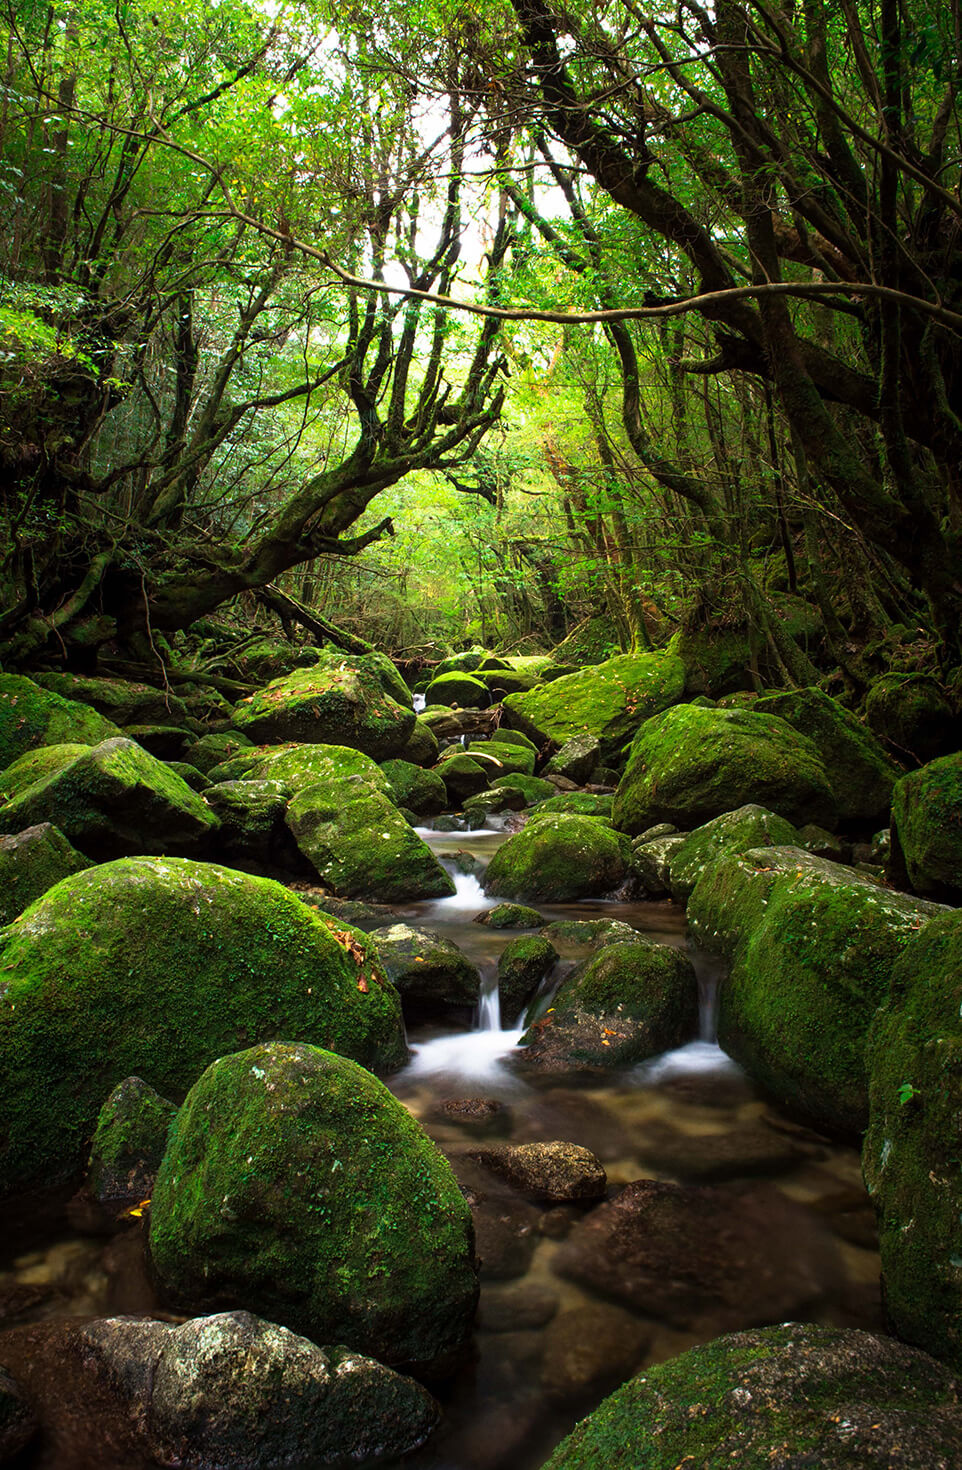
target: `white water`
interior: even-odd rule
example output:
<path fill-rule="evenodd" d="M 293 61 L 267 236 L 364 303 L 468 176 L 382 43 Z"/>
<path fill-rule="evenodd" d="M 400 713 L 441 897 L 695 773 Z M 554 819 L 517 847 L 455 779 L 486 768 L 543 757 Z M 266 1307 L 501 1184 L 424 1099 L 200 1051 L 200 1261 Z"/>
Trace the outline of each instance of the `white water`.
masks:
<path fill-rule="evenodd" d="M 741 1069 L 715 1042 L 696 1040 L 642 1063 L 635 1069 L 634 1076 L 639 1081 L 647 1083 L 658 1082 L 676 1076 L 714 1072 L 740 1075 Z"/>
<path fill-rule="evenodd" d="M 417 693 L 413 695 L 413 707 L 416 714 L 422 713 L 426 706 L 426 695 L 423 693 Z"/>
<path fill-rule="evenodd" d="M 465 1084 L 479 1085 L 487 1092 L 496 1087 L 502 1090 L 508 1085 L 513 1090 L 522 1090 L 524 1086 L 503 1064 L 503 1059 L 514 1050 L 522 1034 L 522 1030 L 506 1031 L 491 1029 L 480 1029 L 472 1032 L 443 1036 L 412 1047 L 413 1057 L 405 1071 L 405 1079 L 449 1079 L 460 1088 Z"/>
<path fill-rule="evenodd" d="M 469 920 L 483 910 L 495 906 L 500 900 L 487 897 L 477 877 L 472 874 L 453 872 L 452 876 L 456 890 L 454 895 L 433 901 L 424 908 L 425 918 L 455 924 L 460 920 Z"/>

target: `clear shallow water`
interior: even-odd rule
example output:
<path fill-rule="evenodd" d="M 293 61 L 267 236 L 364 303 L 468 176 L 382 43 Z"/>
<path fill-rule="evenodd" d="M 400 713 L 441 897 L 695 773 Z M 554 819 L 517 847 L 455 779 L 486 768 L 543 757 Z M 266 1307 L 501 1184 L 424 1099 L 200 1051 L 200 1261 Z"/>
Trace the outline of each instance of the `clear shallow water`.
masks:
<path fill-rule="evenodd" d="M 805 1135 L 765 1104 L 713 1040 L 718 966 L 692 953 L 700 988 L 700 1035 L 687 1045 L 605 1079 L 529 1078 L 510 1066 L 522 1032 L 499 1028 L 496 1003 L 497 960 L 504 945 L 522 930 L 494 930 L 473 920 L 490 906 L 476 874 L 456 871 L 458 852 L 485 862 L 508 834 L 489 829 L 478 833 L 427 833 L 425 838 L 454 872 L 457 892 L 449 899 L 399 906 L 398 917 L 444 932 L 482 971 L 483 996 L 475 1029 L 455 1031 L 425 1026 L 411 1031 L 412 1060 L 388 1084 L 448 1155 L 464 1189 L 479 1200 L 479 1253 L 484 1260 L 480 1320 L 471 1359 L 456 1377 L 435 1389 L 446 1411 L 442 1429 L 425 1449 L 388 1470 L 535 1470 L 574 1423 L 630 1372 L 674 1355 L 707 1336 L 634 1311 L 609 1323 L 587 1313 L 625 1308 L 617 1298 L 601 1297 L 552 1269 L 557 1253 L 584 1211 L 578 1206 L 547 1208 L 521 1200 L 469 1157 L 484 1143 L 564 1140 L 590 1148 L 604 1163 L 611 1191 L 644 1178 L 690 1182 L 722 1154 L 745 1155 L 746 1171 L 732 1173 L 724 1189 L 753 1188 L 759 1138 L 786 1139 L 798 1154 L 775 1174 L 771 1187 L 803 1208 L 785 1256 L 801 1248 L 807 1231 L 831 1241 L 833 1263 L 805 1315 L 843 1325 L 879 1327 L 878 1266 L 865 1216 L 857 1153 Z M 37 1229 L 33 1240 L 0 1257 L 0 1306 L 25 1302 L 24 1321 L 157 1310 L 136 1229 L 107 1242 L 63 1227 L 62 1220 Z M 101 1446 L 101 1426 L 80 1392 L 76 1424 L 68 1418 L 30 1470 L 140 1470 L 148 1464 L 126 1450 L 112 1457 Z M 546 919 L 621 919 L 656 941 L 686 948 L 684 914 L 672 903 L 593 900 L 569 905 L 536 905 Z M 624 1362 L 625 1322 L 643 1324 L 645 1349 L 630 1362 Z M 472 1099 L 486 1102 L 493 1122 L 481 1127 L 454 1104 Z M 550 1302 L 550 1321 L 533 1324 L 532 1302 Z M 746 1322 L 754 1320 L 751 1279 L 744 1285 Z M 562 961 L 570 966 L 586 951 L 565 945 Z M 713 1220 L 705 1218 L 706 1239 L 713 1234 Z"/>

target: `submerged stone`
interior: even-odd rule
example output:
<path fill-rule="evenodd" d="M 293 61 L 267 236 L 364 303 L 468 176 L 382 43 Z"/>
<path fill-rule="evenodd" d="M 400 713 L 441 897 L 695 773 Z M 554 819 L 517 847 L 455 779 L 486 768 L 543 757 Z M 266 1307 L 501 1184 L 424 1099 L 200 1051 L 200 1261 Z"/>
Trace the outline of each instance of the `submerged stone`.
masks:
<path fill-rule="evenodd" d="M 478 1292 L 470 1213 L 446 1160 L 405 1108 L 379 1082 L 354 1063 L 313 1046 L 275 1043 L 219 1058 L 194 1085 L 175 1122 L 155 1189 L 150 1220 L 150 1252 L 154 1269 L 169 1298 L 194 1310 L 207 1305 L 243 1307 L 284 1324 L 318 1342 L 338 1341 L 387 1363 L 427 1366 L 459 1350 L 470 1336 Z"/>

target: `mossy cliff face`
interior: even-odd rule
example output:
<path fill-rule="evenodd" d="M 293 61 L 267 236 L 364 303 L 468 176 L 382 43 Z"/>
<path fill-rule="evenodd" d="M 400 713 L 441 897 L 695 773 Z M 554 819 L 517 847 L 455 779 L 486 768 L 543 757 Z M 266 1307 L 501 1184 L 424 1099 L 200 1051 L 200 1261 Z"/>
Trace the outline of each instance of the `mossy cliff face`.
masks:
<path fill-rule="evenodd" d="M 892 810 L 893 846 L 903 862 L 911 886 L 919 893 L 956 903 L 962 901 L 962 756 L 961 752 L 931 762 L 900 780 L 896 787 Z"/>
<path fill-rule="evenodd" d="M 762 714 L 774 714 L 784 719 L 812 742 L 825 769 L 836 799 L 840 820 L 881 822 L 887 817 L 891 803 L 893 787 L 900 773 L 874 734 L 835 700 L 817 688 L 807 688 L 759 698 L 752 711 Z"/>
<path fill-rule="evenodd" d="M 618 829 L 636 835 L 665 820 L 683 828 L 693 828 L 748 803 L 756 803 L 797 824 L 811 820 L 831 829 L 837 824 L 837 807 L 825 770 L 813 744 L 779 716 L 682 704 L 648 720 L 633 739 L 627 767 L 614 797 L 613 820 Z"/>
<path fill-rule="evenodd" d="M 506 898 L 548 902 L 560 902 L 604 894 L 616 888 L 624 879 L 628 870 L 628 845 L 601 820 L 589 817 L 552 814 L 531 823 L 501 846 L 493 856 L 485 875 L 484 886 L 487 894 Z"/>
<path fill-rule="evenodd" d="M 670 885 L 673 898 L 680 902 L 686 902 L 703 872 L 723 854 L 732 854 L 766 846 L 794 846 L 799 844 L 799 833 L 791 823 L 756 804 L 747 804 L 734 811 L 725 813 L 689 833 L 672 855 L 670 865 Z"/>
<path fill-rule="evenodd" d="M 883 888 L 847 869 L 794 848 L 768 848 L 720 858 L 698 881 L 689 904 L 689 924 L 697 943 L 733 957 L 731 974 L 720 990 L 718 1028 L 720 1043 L 762 1087 L 788 1109 L 827 1132 L 858 1140 L 868 1123 L 868 1103 L 865 1040 L 872 1017 L 886 996 L 896 958 L 938 910 L 935 906 Z"/>
<path fill-rule="evenodd" d="M 235 707 L 233 721 L 237 729 L 256 742 L 292 741 L 337 744 L 355 748 L 380 761 L 401 754 L 412 732 L 416 718 L 409 702 L 401 703 L 396 682 L 388 678 L 378 656 L 324 655 L 310 668 L 298 670 L 270 684 Z"/>
<path fill-rule="evenodd" d="M 523 1066 L 552 1071 L 581 1067 L 606 1069 L 637 1063 L 688 1041 L 696 1034 L 698 1021 L 697 980 L 688 958 L 670 946 L 640 941 L 609 943 L 574 970 L 561 986 L 549 1011 L 524 1034 L 520 1043 L 525 1049 L 518 1059 Z"/>
<path fill-rule="evenodd" d="M 306 786 L 291 802 L 285 819 L 303 855 L 312 863 L 324 883 L 338 896 L 387 903 L 413 899 L 451 896 L 455 890 L 452 879 L 382 790 L 357 776 Z"/>
<path fill-rule="evenodd" d="M 170 1299 L 190 1307 L 240 1306 L 306 1335 L 316 1342 L 340 1342 L 390 1364 L 425 1365 L 460 1348 L 470 1336 L 477 1296 L 471 1216 L 447 1161 L 402 1105 L 364 1069 L 318 1048 L 277 1043 L 219 1059 L 196 1082 L 175 1122 L 153 1195 L 149 1247 L 155 1271 Z"/>
<path fill-rule="evenodd" d="M 877 1212 L 885 1304 L 890 1326 L 901 1337 L 962 1370 L 962 1150 L 959 1143 L 962 1096 L 962 911 L 936 918 L 905 950 L 893 968 L 891 993 L 872 1024 L 867 1049 L 870 1083 L 870 1125 L 863 1154 L 864 1177 Z"/>
<path fill-rule="evenodd" d="M 0 808 L 0 830 L 10 833 L 44 821 L 55 823 L 84 854 L 96 858 L 113 858 L 124 854 L 196 851 L 216 831 L 217 819 L 201 797 L 167 766 L 129 739 L 115 738 L 91 747 L 71 744 L 49 747 L 24 755 L 3 773 L 0 786 L 7 799 Z"/>
<path fill-rule="evenodd" d="M 279 1037 L 318 1043 L 382 1070 L 398 1067 L 406 1058 L 399 998 L 379 967 L 372 949 L 359 959 L 354 935 L 339 939 L 318 915 L 279 884 L 220 867 L 177 859 L 138 858 L 114 862 L 65 879 L 0 933 L 0 1048 L 5 1062 L 0 1078 L 0 1113 L 6 1121 L 0 1156 L 0 1192 L 4 1195 L 69 1174 L 108 1094 L 125 1077 L 136 1074 L 165 1094 L 182 1095 L 212 1058 L 252 1040 Z"/>
<path fill-rule="evenodd" d="M 26 752 L 40 746 L 69 743 L 80 745 L 95 745 L 122 734 L 117 726 L 88 706 L 43 688 L 28 678 L 9 674 L 0 674 L 0 771 Z"/>
<path fill-rule="evenodd" d="M 962 1422 L 956 1386 L 948 1373 L 924 1354 L 879 1335 L 790 1322 L 779 1326 L 724 1336 L 638 1374 L 603 1402 L 554 1452 L 544 1470 L 762 1470 L 944 1470 L 962 1464 Z"/>
<path fill-rule="evenodd" d="M 505 721 L 525 733 L 540 746 L 550 739 L 561 745 L 585 733 L 599 738 L 602 764 L 615 759 L 641 722 L 682 698 L 685 669 L 679 660 L 666 654 L 626 654 L 546 683 L 528 693 L 509 695 L 504 701 Z"/>

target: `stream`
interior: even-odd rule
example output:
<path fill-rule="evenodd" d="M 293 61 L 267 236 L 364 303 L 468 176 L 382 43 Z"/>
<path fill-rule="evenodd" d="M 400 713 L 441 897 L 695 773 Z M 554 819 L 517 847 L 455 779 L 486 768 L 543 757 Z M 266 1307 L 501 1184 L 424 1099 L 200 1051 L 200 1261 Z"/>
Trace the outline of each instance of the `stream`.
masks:
<path fill-rule="evenodd" d="M 485 861 L 508 834 L 495 830 L 445 833 L 418 829 L 454 876 L 458 891 L 448 899 L 391 906 L 398 919 L 437 930 L 456 943 L 482 973 L 482 997 L 473 1029 L 409 1028 L 412 1061 L 387 1084 L 447 1154 L 476 1212 L 483 1287 L 473 1358 L 452 1380 L 432 1387 L 445 1409 L 441 1429 L 421 1452 L 389 1465 L 416 1470 L 535 1470 L 574 1423 L 630 1374 L 717 1335 L 719 1329 L 699 1322 L 687 1327 L 635 1311 L 552 1269 L 556 1254 L 587 1211 L 586 1205 L 534 1206 L 468 1156 L 486 1142 L 564 1141 L 588 1147 L 604 1164 L 611 1195 L 633 1180 L 654 1179 L 713 1185 L 735 1193 L 762 1185 L 796 1206 L 791 1238 L 782 1243 L 786 1273 L 800 1256 L 825 1263 L 821 1276 L 811 1282 L 810 1305 L 790 1315 L 841 1326 L 881 1328 L 874 1231 L 856 1149 L 835 1145 L 792 1123 L 765 1102 L 714 1040 L 714 1002 L 719 970 L 708 957 L 690 951 L 700 984 L 700 1036 L 686 1046 L 600 1081 L 523 1076 L 509 1065 L 522 1031 L 500 1029 L 496 967 L 502 946 L 527 930 L 496 930 L 472 921 L 489 906 L 477 877 L 458 871 L 457 853 Z M 160 1312 L 144 1270 L 141 1225 L 108 1239 L 63 1227 L 62 1214 L 36 1224 L 0 1258 L 0 1313 L 3 1326 L 129 1312 Z M 684 912 L 671 902 L 597 901 L 538 906 L 545 919 L 620 919 L 656 941 L 686 949 Z M 89 1425 L 57 1435 L 28 1463 L 32 1470 L 89 1470 Z M 736 1326 L 757 1325 L 752 1261 L 734 1260 L 727 1295 Z M 564 947 L 554 980 L 588 951 L 574 944 Z M 715 1251 L 716 1222 L 707 1208 L 698 1228 Z M 698 1276 L 698 1263 L 684 1260 L 671 1269 Z M 138 1466 L 106 1456 L 99 1464 Z"/>

